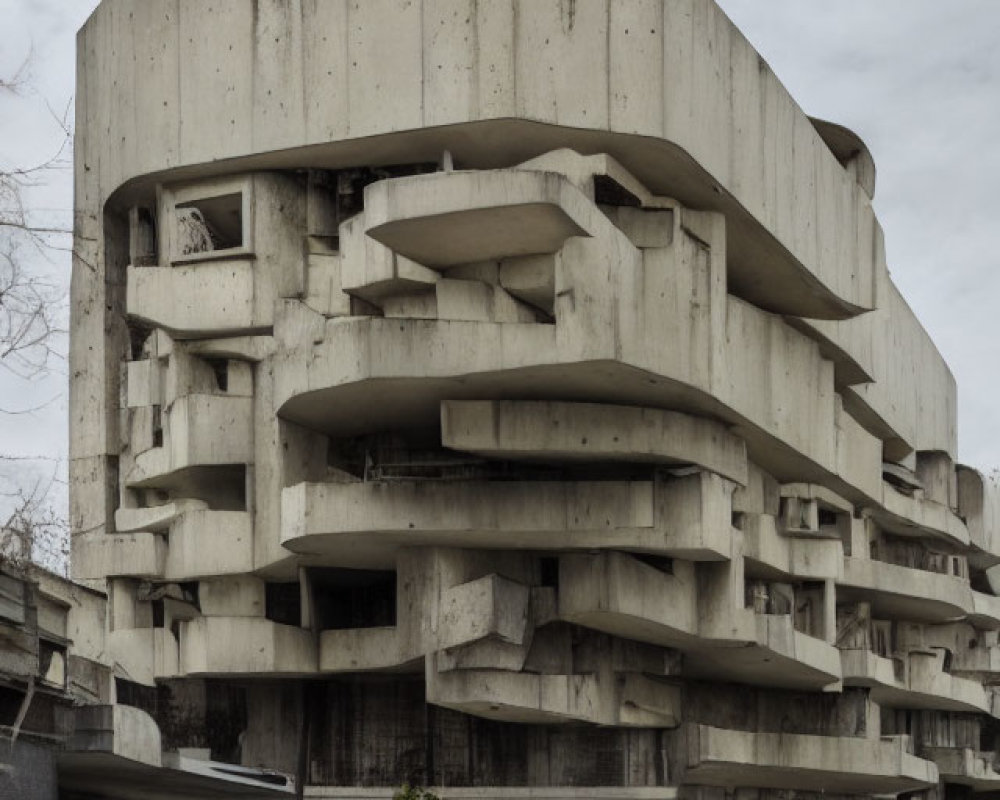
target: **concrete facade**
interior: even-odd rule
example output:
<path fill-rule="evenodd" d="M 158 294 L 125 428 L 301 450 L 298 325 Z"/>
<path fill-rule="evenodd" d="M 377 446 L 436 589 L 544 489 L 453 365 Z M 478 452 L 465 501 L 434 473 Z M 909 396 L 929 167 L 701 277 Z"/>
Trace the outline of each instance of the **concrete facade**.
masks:
<path fill-rule="evenodd" d="M 106 614 L 86 634 L 104 671 L 103 704 L 80 713 L 59 780 L 68 797 L 389 797 L 402 783 L 430 787 L 443 798 L 687 798 L 695 800 L 900 796 L 939 800 L 1000 791 L 1000 601 L 990 576 L 1000 561 L 1000 493 L 978 473 L 956 463 L 955 380 L 888 275 L 881 229 L 872 209 L 876 166 L 862 141 L 844 127 L 807 117 L 713 0 L 104 0 L 79 35 L 71 381 L 72 576 L 107 595 Z"/>

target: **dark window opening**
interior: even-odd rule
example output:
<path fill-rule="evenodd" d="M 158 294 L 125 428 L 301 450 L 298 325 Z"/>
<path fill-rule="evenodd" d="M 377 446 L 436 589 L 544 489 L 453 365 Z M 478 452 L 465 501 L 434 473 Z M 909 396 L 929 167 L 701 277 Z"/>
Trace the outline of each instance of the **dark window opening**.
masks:
<path fill-rule="evenodd" d="M 200 610 L 199 585 L 198 581 L 188 581 L 177 584 L 182 593 L 184 601 L 192 604 Z"/>
<path fill-rule="evenodd" d="M 156 253 L 156 220 L 153 211 L 146 207 L 132 207 L 129 214 L 129 259 L 131 266 L 142 267 L 154 266 L 157 260 Z"/>
<path fill-rule="evenodd" d="M 148 687 L 120 677 L 115 677 L 116 700 L 118 704 L 131 706 L 141 709 L 155 718 L 157 709 L 157 687 Z"/>
<path fill-rule="evenodd" d="M 67 660 L 66 647 L 49 641 L 40 640 L 38 653 L 39 665 L 38 673 L 44 682 L 61 687 L 65 687 L 66 681 L 66 668 Z"/>
<path fill-rule="evenodd" d="M 153 422 L 153 431 L 152 438 L 154 447 L 162 447 L 164 443 L 164 434 L 162 424 L 161 406 L 153 406 Z"/>
<path fill-rule="evenodd" d="M 396 573 L 392 571 L 327 568 L 310 569 L 310 576 L 317 624 L 321 630 L 350 629 L 391 626 L 396 624 L 396 600 L 397 596 Z"/>
<path fill-rule="evenodd" d="M 299 582 L 293 583 L 266 583 L 265 614 L 266 618 L 277 623 L 294 626 L 301 626 L 301 606 L 300 587 Z"/>
<path fill-rule="evenodd" d="M 177 204 L 175 211 L 176 251 L 180 256 L 238 248 L 244 246 L 242 210 L 242 192 L 205 198 Z"/>
<path fill-rule="evenodd" d="M 559 584 L 559 559 L 556 557 L 542 557 L 540 560 L 540 578 L 541 586 L 555 588 L 558 592 Z"/>
<path fill-rule="evenodd" d="M 641 203 L 639 199 L 611 177 L 603 175 L 595 175 L 593 179 L 594 183 L 594 200 L 597 205 L 640 207 Z"/>
<path fill-rule="evenodd" d="M 834 511 L 820 507 L 818 510 L 818 522 L 821 527 L 828 526 L 836 526 L 838 521 L 837 519 L 838 514 Z"/>
<path fill-rule="evenodd" d="M 151 601 L 153 624 L 153 628 L 163 628 L 165 623 L 165 612 L 163 599 L 162 598 Z"/>
<path fill-rule="evenodd" d="M 143 347 L 151 332 L 151 328 L 143 326 L 134 322 L 129 322 L 127 328 L 129 339 L 129 345 L 130 357 L 132 361 L 144 360 Z"/>
<path fill-rule="evenodd" d="M 673 575 L 673 559 L 669 557 L 655 555 L 642 553 L 633 553 L 632 557 L 650 566 L 667 575 Z"/>
<path fill-rule="evenodd" d="M 969 573 L 971 588 L 975 591 L 986 594 L 993 595 L 993 590 L 985 571 L 970 568 Z"/>
<path fill-rule="evenodd" d="M 228 360 L 224 359 L 205 359 L 213 371 L 217 387 L 222 392 L 228 391 Z"/>

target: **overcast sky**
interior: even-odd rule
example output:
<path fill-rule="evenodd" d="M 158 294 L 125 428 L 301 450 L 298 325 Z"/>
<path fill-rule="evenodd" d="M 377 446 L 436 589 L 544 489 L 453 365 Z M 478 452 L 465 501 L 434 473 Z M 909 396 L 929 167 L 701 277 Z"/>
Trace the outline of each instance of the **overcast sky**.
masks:
<path fill-rule="evenodd" d="M 886 234 L 889 265 L 895 280 L 951 366 L 959 385 L 959 454 L 962 461 L 984 469 L 1000 465 L 1000 338 L 995 334 L 1000 313 L 1000 247 L 993 238 L 1000 216 L 1000 193 L 994 189 L 1000 169 L 1000 3 L 995 0 L 837 0 L 719 0 L 725 10 L 748 37 L 808 114 L 844 124 L 865 139 L 879 168 L 875 205 Z M 20 98 L 0 98 L 0 161 L 5 166 L 42 162 L 58 150 L 61 134 L 52 117 L 60 115 L 73 96 L 75 32 L 96 4 L 93 0 L 0 0 L 0 75 L 11 75 L 30 54 L 31 90 Z M 65 363 L 49 379 L 26 387 L 0 375 L 0 407 L 22 407 L 53 400 L 45 409 L 29 416 L 0 418 L 0 449 L 19 454 L 52 454 L 66 458 Z M 72 173 L 66 168 L 32 196 L 42 220 L 70 223 Z M 68 286 L 68 262 L 57 257 L 38 266 Z"/>

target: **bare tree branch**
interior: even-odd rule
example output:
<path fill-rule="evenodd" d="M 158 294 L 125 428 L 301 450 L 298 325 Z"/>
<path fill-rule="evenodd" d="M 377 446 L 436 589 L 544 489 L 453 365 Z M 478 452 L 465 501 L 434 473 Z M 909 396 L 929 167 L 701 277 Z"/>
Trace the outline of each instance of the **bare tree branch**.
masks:
<path fill-rule="evenodd" d="M 63 358 L 66 331 L 63 326 L 67 300 L 64 286 L 45 277 L 45 263 L 55 266 L 58 254 L 72 253 L 71 228 L 30 206 L 31 191 L 43 187 L 55 173 L 69 168 L 72 139 L 69 102 L 61 114 L 42 98 L 55 127 L 63 135 L 54 153 L 43 161 L 26 166 L 6 164 L 0 151 L 0 367 L 16 380 L 33 381 L 49 372 L 55 360 Z M 0 561 L 22 567 L 31 561 L 64 574 L 68 565 L 69 538 L 67 517 L 53 506 L 52 488 L 65 482 L 58 477 L 65 464 L 62 459 L 49 455 L 31 456 L 0 453 Z M 0 93 L 22 97 L 32 93 L 30 76 L 31 52 L 13 75 L 0 78 Z M 53 403 L 53 399 L 20 408 L 0 408 L 0 414 L 29 415 Z"/>

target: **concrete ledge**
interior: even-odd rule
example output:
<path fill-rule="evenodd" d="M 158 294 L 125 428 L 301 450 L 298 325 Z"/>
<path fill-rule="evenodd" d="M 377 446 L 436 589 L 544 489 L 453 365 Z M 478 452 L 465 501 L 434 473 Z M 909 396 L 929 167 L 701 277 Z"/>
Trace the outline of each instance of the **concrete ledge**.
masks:
<path fill-rule="evenodd" d="M 747 482 L 746 444 L 722 424 L 709 419 L 666 410 L 602 404 L 510 401 L 444 401 L 441 405 L 442 444 L 448 448 L 475 453 L 487 457 L 519 460 L 598 461 L 621 461 L 635 463 L 695 464 L 744 486 Z"/>
<path fill-rule="evenodd" d="M 503 672 L 496 670 L 460 670 L 438 673 L 429 668 L 427 686 L 427 702 L 477 716 L 511 722 L 545 724 L 579 721 L 615 723 L 611 720 L 601 720 L 601 692 L 595 675 L 543 675 L 520 672 Z"/>
<path fill-rule="evenodd" d="M 145 532 L 113 534 L 97 531 L 76 535 L 72 539 L 72 575 L 75 580 L 94 580 L 120 576 L 155 578 L 162 577 L 166 559 L 167 545 L 164 537 L 158 534 Z"/>
<path fill-rule="evenodd" d="M 129 487 L 151 487 L 168 482 L 175 473 L 192 467 L 248 464 L 253 462 L 253 398 L 249 397 L 202 394 L 190 394 L 177 399 L 167 411 L 166 440 L 163 447 L 155 447 L 137 454 L 134 465 L 125 478 Z"/>
<path fill-rule="evenodd" d="M 698 614 L 695 571 L 692 564 L 675 560 L 672 574 L 668 574 L 623 553 L 563 555 L 559 560 L 559 584 L 558 605 L 560 619 L 630 639 L 681 648 L 692 645 L 697 638 Z"/>
<path fill-rule="evenodd" d="M 872 516 L 885 530 L 903 535 L 920 536 L 941 539 L 964 548 L 970 546 L 970 535 L 965 523 L 950 509 L 938 503 L 918 497 L 909 497 L 897 491 L 888 483 L 883 483 L 883 509 L 873 509 Z"/>
<path fill-rule="evenodd" d="M 187 512 L 178 517 L 170 527 L 168 550 L 164 567 L 164 579 L 182 581 L 230 575 L 240 575 L 253 571 L 253 518 L 250 512 L 200 509 Z"/>
<path fill-rule="evenodd" d="M 273 323 L 273 319 L 255 311 L 254 264 L 250 259 L 226 260 L 210 263 L 173 267 L 127 267 L 126 305 L 129 316 L 164 329 L 176 338 L 204 337 L 210 335 L 239 335 L 265 332 Z"/>
<path fill-rule="evenodd" d="M 238 674 L 305 675 L 317 672 L 317 645 L 311 632 L 301 628 L 279 624 L 264 618 L 246 617 L 203 617 L 181 623 L 179 672 L 184 675 L 231 675 Z"/>
<path fill-rule="evenodd" d="M 332 673 L 391 670 L 400 667 L 404 661 L 400 654 L 400 647 L 397 628 L 393 626 L 384 627 L 332 630 L 325 630 L 320 633 L 319 654 L 319 671 Z"/>
<path fill-rule="evenodd" d="M 968 581 L 954 576 L 906 567 L 863 558 L 846 557 L 844 561 L 843 575 L 838 584 L 838 598 L 851 599 L 850 589 L 860 590 L 858 597 L 872 602 L 873 613 L 881 617 L 910 619 L 936 623 L 953 621 L 973 612 L 973 593 Z M 982 614 L 989 617 L 1000 612 L 1000 598 L 992 598 L 996 603 L 986 599 L 982 600 Z"/>
<path fill-rule="evenodd" d="M 930 787 L 938 784 L 938 769 L 933 763 L 916 757 L 906 751 L 903 737 L 884 737 L 879 740 L 794 734 L 760 733 L 721 729 L 703 725 L 692 725 L 687 729 L 688 761 L 683 783 L 695 785 L 759 787 L 763 788 L 813 790 L 820 786 L 827 791 L 878 793 L 893 793 Z"/>
<path fill-rule="evenodd" d="M 985 688 L 977 681 L 960 678 L 941 671 L 929 674 L 907 665 L 905 679 L 897 679 L 893 661 L 866 650 L 841 650 L 844 685 L 871 687 L 871 699 L 881 705 L 892 708 L 913 709 L 926 709 L 972 713 L 993 714 L 992 699 Z"/>
<path fill-rule="evenodd" d="M 678 797 L 678 789 L 674 787 L 642 786 L 616 787 L 560 786 L 532 786 L 528 787 L 426 787 L 442 800 L 575 800 L 579 798 L 583 800 L 673 800 Z M 391 800 L 400 787 L 361 787 L 307 786 L 304 790 L 304 797 L 320 800 Z"/>
<path fill-rule="evenodd" d="M 366 233 L 393 251 L 425 266 L 439 268 L 505 258 L 557 252 L 569 236 L 590 236 L 587 221 L 596 210 L 566 177 L 553 173 L 519 170 L 448 172 L 379 181 L 366 187 L 364 200 Z"/>
<path fill-rule="evenodd" d="M 941 778 L 947 783 L 971 787 L 973 792 L 986 792 L 1000 790 L 1000 774 L 994 768 L 995 753 L 982 753 L 970 749 L 938 747 L 925 747 L 922 754 L 937 765 Z"/>
<path fill-rule="evenodd" d="M 753 685 L 812 690 L 836 691 L 840 689 L 841 669 L 839 652 L 833 645 L 795 629 L 790 616 L 754 614 L 745 608 L 731 614 L 735 618 L 749 618 L 750 623 L 749 638 L 700 642 L 685 657 L 684 674 L 703 679 L 725 680 Z"/>

